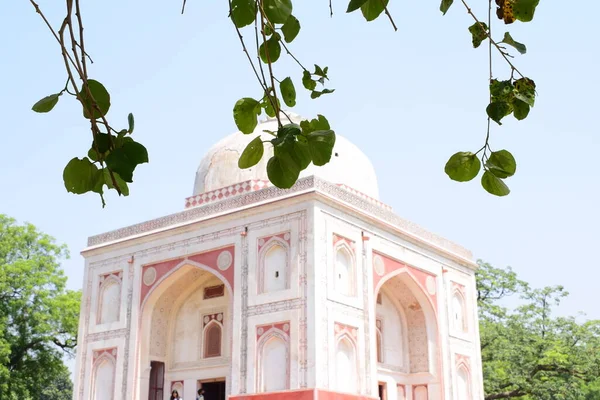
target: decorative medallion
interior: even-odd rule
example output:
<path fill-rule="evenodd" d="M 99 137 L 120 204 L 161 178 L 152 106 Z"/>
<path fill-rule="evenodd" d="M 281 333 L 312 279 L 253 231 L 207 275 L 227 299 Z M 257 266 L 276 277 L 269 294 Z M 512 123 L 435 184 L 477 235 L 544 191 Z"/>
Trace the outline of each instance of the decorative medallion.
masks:
<path fill-rule="evenodd" d="M 383 259 L 380 255 L 375 255 L 373 258 L 373 266 L 374 270 L 379 276 L 383 276 L 385 272 L 385 267 Z"/>
<path fill-rule="evenodd" d="M 204 319 L 204 324 L 207 324 L 210 320 L 210 316 L 205 316 Z"/>
<path fill-rule="evenodd" d="M 432 276 L 428 276 L 426 279 L 426 286 L 427 290 L 430 295 L 434 295 L 436 292 L 436 285 L 435 280 Z"/>
<path fill-rule="evenodd" d="M 217 262 L 217 267 L 222 271 L 229 269 L 232 263 L 233 259 L 232 253 L 226 250 L 222 252 L 218 255 Z"/>
<path fill-rule="evenodd" d="M 220 312 L 217 316 L 217 321 L 222 322 L 223 320 L 223 314 L 221 313 Z"/>
<path fill-rule="evenodd" d="M 284 236 L 284 240 L 289 242 L 290 240 L 290 233 L 285 233 Z"/>
<path fill-rule="evenodd" d="M 284 332 L 288 332 L 290 328 L 289 324 L 284 324 L 283 328 Z"/>
<path fill-rule="evenodd" d="M 148 267 L 145 271 L 143 275 L 143 282 L 146 286 L 150 286 L 155 283 L 157 274 L 155 268 L 153 267 Z"/>
<path fill-rule="evenodd" d="M 260 326 L 257 330 L 257 333 L 259 336 L 263 334 L 264 333 L 264 329 L 261 327 Z"/>
<path fill-rule="evenodd" d="M 264 246 L 265 242 L 264 238 L 260 238 L 258 241 L 258 243 L 259 247 L 260 247 Z"/>

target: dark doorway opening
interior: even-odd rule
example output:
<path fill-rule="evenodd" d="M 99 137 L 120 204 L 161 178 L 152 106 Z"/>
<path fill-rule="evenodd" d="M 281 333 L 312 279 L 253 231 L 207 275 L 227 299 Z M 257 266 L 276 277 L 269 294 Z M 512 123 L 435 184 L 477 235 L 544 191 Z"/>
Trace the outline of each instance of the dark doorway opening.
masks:
<path fill-rule="evenodd" d="M 382 400 L 387 400 L 387 395 L 386 384 L 384 383 L 379 383 L 378 386 L 379 399 Z"/>
<path fill-rule="evenodd" d="M 151 367 L 149 385 L 149 391 L 148 400 L 164 400 L 164 376 L 165 368 L 164 363 L 155 361 L 151 361 Z"/>
<path fill-rule="evenodd" d="M 204 400 L 226 400 L 226 392 L 225 381 L 210 381 L 208 382 L 201 382 L 201 386 L 205 391 L 204 396 Z"/>

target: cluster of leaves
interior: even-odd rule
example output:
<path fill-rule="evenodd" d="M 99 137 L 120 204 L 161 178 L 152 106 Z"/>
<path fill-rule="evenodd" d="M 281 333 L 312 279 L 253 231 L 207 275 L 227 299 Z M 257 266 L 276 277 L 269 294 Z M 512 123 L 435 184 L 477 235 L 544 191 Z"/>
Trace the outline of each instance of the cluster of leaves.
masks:
<path fill-rule="evenodd" d="M 475 23 L 468 28 L 472 38 L 473 47 L 478 48 L 485 40 L 489 40 L 490 63 L 492 59 L 492 48 L 495 47 L 511 68 L 510 79 L 501 81 L 492 77 L 492 68 L 490 64 L 490 101 L 486 109 L 488 119 L 486 140 L 483 146 L 475 153 L 466 151 L 458 152 L 451 156 L 445 166 L 445 172 L 453 180 L 460 182 L 470 181 L 478 176 L 483 166 L 483 173 L 481 179 L 481 183 L 484 189 L 491 194 L 498 196 L 506 196 L 511 192 L 504 180 L 514 175 L 516 171 L 516 162 L 514 156 L 507 150 L 493 151 L 490 145 L 490 120 L 500 125 L 503 118 L 511 114 L 519 121 L 526 119 L 535 102 L 536 88 L 534 81 L 522 75 L 509 59 L 511 56 L 503 45 L 510 45 L 521 54 L 525 54 L 527 50 L 525 45 L 513 39 L 509 32 L 505 32 L 502 41 L 496 42 L 491 36 L 491 19 L 487 24 L 478 20 L 468 7 L 468 12 L 474 17 Z M 498 18 L 509 24 L 517 20 L 524 22 L 531 22 L 539 0 L 496 0 Z M 454 0 L 442 0 L 440 10 L 445 14 L 452 4 Z M 515 73 L 521 76 L 517 79 L 514 78 Z M 490 9 L 492 5 L 490 0 Z"/>
<path fill-rule="evenodd" d="M 320 114 L 317 119 L 301 121 L 300 125 L 294 124 L 287 124 L 280 127 L 277 132 L 266 132 L 274 137 L 268 141 L 264 141 L 260 133 L 249 143 L 240 156 L 238 163 L 239 168 L 244 169 L 251 168 L 260 162 L 264 153 L 264 143 L 270 143 L 273 148 L 273 156 L 268 160 L 266 168 L 269 179 L 276 186 L 282 188 L 290 188 L 297 180 L 301 171 L 305 169 L 312 163 L 317 166 L 322 166 L 330 161 L 335 141 L 335 134 L 330 128 L 329 121 Z M 253 99 L 243 99 L 239 102 L 249 101 Z"/>
<path fill-rule="evenodd" d="M 105 186 L 109 189 L 114 189 L 121 195 L 127 196 L 130 192 L 127 183 L 133 182 L 133 173 L 136 167 L 140 164 L 148 162 L 148 154 L 145 147 L 131 138 L 134 128 L 134 119 L 133 114 L 128 114 L 128 128 L 117 131 L 112 128 L 105 119 L 110 107 L 110 94 L 102 84 L 95 80 L 89 79 L 80 92 L 72 95 L 83 105 L 83 116 L 92 122 L 93 139 L 87 157 L 80 158 L 76 157 L 69 161 L 63 172 L 63 181 L 68 192 L 79 194 L 94 192 L 100 195 L 104 207 L 105 203 L 103 196 Z M 52 110 L 58 102 L 63 93 L 68 92 L 66 87 L 61 92 L 44 97 L 32 107 L 33 111 L 40 113 L 46 113 Z M 101 125 L 106 132 L 99 130 Z"/>
<path fill-rule="evenodd" d="M 303 169 L 308 159 L 304 147 L 311 136 L 302 129 L 284 125 L 281 119 L 281 98 L 287 107 L 295 107 L 297 91 L 291 76 L 278 80 L 273 68 L 284 50 L 298 65 L 302 71 L 300 78 L 304 88 L 308 90 L 312 99 L 335 92 L 325 86 L 328 76 L 328 68 L 315 65 L 314 71 L 307 70 L 288 48 L 301 32 L 301 23 L 293 13 L 293 0 L 229 0 L 230 16 L 244 50 L 261 87 L 261 94 L 257 99 L 245 97 L 236 102 L 233 111 L 235 123 L 244 134 L 250 133 L 256 128 L 258 116 L 263 112 L 279 121 L 276 137 L 282 142 L 270 142 L 278 148 L 276 156 L 294 159 L 294 167 L 280 165 L 280 173 L 269 172 L 273 184 L 283 188 L 290 187 L 292 178 L 298 176 L 296 172 Z M 149 161 L 146 149 L 129 136 L 133 131 L 133 116 L 129 114 L 129 128 L 118 131 L 112 128 L 105 117 L 110 105 L 110 96 L 102 84 L 87 77 L 86 59 L 90 58 L 84 50 L 83 25 L 79 11 L 79 0 L 67 1 L 67 15 L 59 31 L 54 30 L 34 0 L 30 1 L 61 46 L 68 77 L 67 86 L 61 92 L 47 96 L 33 106 L 36 112 L 48 112 L 54 107 L 64 92 L 71 94 L 82 104 L 85 118 L 90 121 L 93 141 L 87 157 L 72 159 L 62 173 L 68 192 L 79 194 L 93 192 L 100 194 L 104 206 L 104 186 L 121 194 L 127 196 L 136 166 Z M 493 120 L 500 124 L 500 120 L 511 113 L 519 120 L 526 118 L 535 99 L 535 85 L 532 80 L 520 74 L 509 59 L 510 55 L 503 45 L 511 46 L 524 55 L 527 46 L 514 40 L 507 31 L 502 41 L 497 42 L 491 38 L 491 18 L 485 23 L 479 21 L 465 1 L 461 1 L 476 22 L 469 28 L 474 48 L 487 39 L 490 44 L 490 61 L 492 45 L 496 48 L 511 67 L 510 79 L 501 81 L 492 78 L 490 64 L 490 102 L 486 110 L 488 115 L 488 130 L 484 146 L 477 153 L 461 152 L 453 155 L 446 166 L 446 171 L 452 180 L 465 181 L 473 179 L 484 165 L 482 184 L 488 192 L 501 196 L 508 194 L 509 190 L 503 180 L 514 174 L 516 168 L 512 155 L 506 150 L 493 152 L 489 143 L 490 132 L 489 121 Z M 527 22 L 532 20 L 539 0 L 496 0 L 496 14 L 506 25 L 516 21 Z M 387 8 L 390 0 L 349 0 L 346 12 L 351 13 L 360 10 L 366 21 L 374 21 L 385 13 L 396 31 L 396 26 Z M 250 54 L 240 30 L 252 26 L 256 40 L 256 63 Z M 311 157 L 308 164 L 323 165 L 331 159 L 330 151 L 325 156 Z M 440 11 L 445 15 L 455 0 L 441 0 Z M 316 130 L 329 132 L 325 142 L 334 143 L 335 134 L 328 128 Z M 83 83 L 81 91 L 78 90 L 73 71 L 77 73 Z M 78 30 L 74 29 L 73 14 L 77 17 Z M 493 3 L 489 0 L 490 15 Z M 514 80 L 514 72 L 521 76 Z M 68 33 L 71 43 L 64 38 Z M 290 146 L 291 142 L 304 144 Z M 260 153 L 255 149 L 254 158 Z M 66 90 L 71 85 L 73 92 Z M 284 142 L 286 150 L 281 150 Z"/>
<path fill-rule="evenodd" d="M 38 398 L 58 381 L 69 375 L 63 362 L 63 355 L 72 355 L 76 345 L 79 312 L 80 308 L 80 292 L 66 290 L 66 277 L 59 266 L 59 260 L 68 256 L 67 248 L 55 244 L 53 238 L 40 232 L 31 224 L 17 225 L 13 219 L 0 214 L 0 399 L 29 399 Z"/>
<path fill-rule="evenodd" d="M 581 400 L 594 397 L 584 397 L 594 393 L 594 383 L 600 379 L 600 321 L 589 321 L 581 322 L 572 317 L 557 317 L 553 315 L 554 308 L 569 294 L 560 286 L 533 289 L 527 283 L 520 280 L 511 268 L 501 269 L 479 261 L 479 268 L 476 274 L 485 397 L 486 400 L 498 399 Z M 510 309 L 504 306 L 509 296 L 518 296 L 520 300 L 517 306 Z"/>
<path fill-rule="evenodd" d="M 268 132 L 274 138 L 263 141 L 261 133 L 249 143 L 240 158 L 238 164 L 240 168 L 250 168 L 259 163 L 265 152 L 263 143 L 271 143 L 274 155 L 267 162 L 267 175 L 274 185 L 281 188 L 290 188 L 297 180 L 301 171 L 305 169 L 312 163 L 318 166 L 324 165 L 330 161 L 333 147 L 335 143 L 335 135 L 326 118 L 320 115 L 317 119 L 302 121 L 300 125 L 291 123 L 283 124 L 280 97 L 287 107 L 295 107 L 297 94 L 292 77 L 288 76 L 281 80 L 277 79 L 273 71 L 273 66 L 280 58 L 283 47 L 302 69 L 301 81 L 304 88 L 310 92 L 310 98 L 315 99 L 335 91 L 324 86 L 328 78 L 328 67 L 314 66 L 314 72 L 308 71 L 294 56 L 286 46 L 295 40 L 301 29 L 300 21 L 292 14 L 293 5 L 291 0 L 230 0 L 230 17 L 236 28 L 245 51 L 263 91 L 263 96 L 259 100 L 249 97 L 238 100 L 233 109 L 233 116 L 237 127 L 244 134 L 253 133 L 258 125 L 258 118 L 263 112 L 270 117 L 278 119 L 278 132 Z M 254 65 L 239 29 L 255 24 L 256 43 L 263 42 L 257 47 L 258 68 Z M 264 71 L 263 64 L 267 65 L 268 73 Z M 279 81 L 278 88 L 274 81 Z"/>

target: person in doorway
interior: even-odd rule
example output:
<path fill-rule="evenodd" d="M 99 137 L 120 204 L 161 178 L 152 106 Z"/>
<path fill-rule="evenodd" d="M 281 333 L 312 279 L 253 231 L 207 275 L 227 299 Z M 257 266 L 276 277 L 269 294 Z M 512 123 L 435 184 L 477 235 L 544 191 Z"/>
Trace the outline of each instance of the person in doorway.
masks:
<path fill-rule="evenodd" d="M 179 395 L 179 394 L 177 390 L 173 390 L 171 395 L 170 400 L 182 400 L 182 399 Z"/>
<path fill-rule="evenodd" d="M 205 390 L 201 388 L 202 389 L 199 389 L 197 393 L 198 393 L 197 398 L 196 396 L 196 400 L 204 400 L 204 396 Z"/>

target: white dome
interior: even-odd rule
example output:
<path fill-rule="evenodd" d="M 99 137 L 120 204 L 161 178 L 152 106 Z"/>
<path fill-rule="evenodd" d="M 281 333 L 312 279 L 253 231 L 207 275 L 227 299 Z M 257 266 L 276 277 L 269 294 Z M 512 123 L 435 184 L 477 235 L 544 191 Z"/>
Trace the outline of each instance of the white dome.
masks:
<path fill-rule="evenodd" d="M 264 140 L 269 140 L 273 137 L 263 130 L 277 131 L 277 121 L 273 118 L 259 123 L 253 133 L 246 135 L 240 132 L 229 135 L 214 145 L 201 160 L 196 175 L 193 196 L 251 180 L 268 180 L 266 168 L 269 158 L 273 156 L 273 147 L 267 143 L 263 157 L 257 165 L 247 169 L 239 169 L 238 164 L 239 157 L 249 142 L 260 133 Z M 378 199 L 378 186 L 375 171 L 370 161 L 360 149 L 346 139 L 336 133 L 336 140 L 331 161 L 323 167 L 317 167 L 312 164 L 300 174 L 300 178 L 314 175 L 335 184 L 343 184 L 373 198 Z M 288 113 L 292 122 L 298 124 L 304 118 Z"/>

